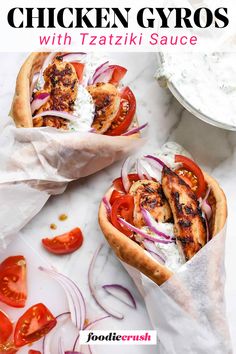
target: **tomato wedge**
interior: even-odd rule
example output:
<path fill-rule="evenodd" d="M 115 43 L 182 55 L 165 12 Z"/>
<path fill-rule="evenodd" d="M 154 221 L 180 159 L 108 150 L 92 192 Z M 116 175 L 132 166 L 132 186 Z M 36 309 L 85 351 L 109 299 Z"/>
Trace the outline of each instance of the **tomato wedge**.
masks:
<path fill-rule="evenodd" d="M 182 163 L 184 169 L 192 173 L 188 177 L 186 172 L 181 172 L 183 176 L 183 178 L 193 189 L 196 194 L 197 198 L 199 198 L 203 196 L 206 190 L 206 184 L 204 176 L 202 171 L 198 165 L 192 160 L 189 158 L 185 156 L 179 155 L 175 155 L 175 162 L 178 163 Z M 174 171 L 179 174 L 177 168 L 177 171 Z M 195 182 L 194 179 L 198 179 Z M 189 182 L 186 181 L 187 178 Z"/>
<path fill-rule="evenodd" d="M 75 69 L 79 82 L 82 82 L 83 78 L 83 74 L 85 65 L 82 63 L 73 62 L 71 63 Z"/>
<path fill-rule="evenodd" d="M 27 297 L 26 272 L 26 259 L 22 256 L 13 256 L 9 257 L 0 264 L 0 301 L 4 302 L 10 306 L 19 308 L 24 307 Z"/>
<path fill-rule="evenodd" d="M 45 249 L 51 253 L 59 255 L 68 254 L 73 252 L 79 249 L 81 246 L 83 242 L 83 235 L 80 229 L 80 228 L 77 227 L 70 231 L 61 235 L 55 237 L 51 239 L 48 238 L 42 239 L 42 243 Z"/>
<path fill-rule="evenodd" d="M 113 205 L 115 201 L 116 200 L 120 198 L 120 197 L 124 195 L 124 193 L 116 190 L 113 190 L 113 191 L 110 198 L 110 204 Z"/>
<path fill-rule="evenodd" d="M 113 181 L 113 185 L 116 190 L 122 192 L 126 193 L 125 192 L 125 190 L 123 185 L 122 178 L 120 177 L 118 178 L 117 178 Z M 140 179 L 138 175 L 138 174 L 133 173 L 135 174 L 128 174 L 128 179 L 129 177 L 130 182 L 134 182 L 140 180 Z"/>
<path fill-rule="evenodd" d="M 33 306 L 26 311 L 19 319 L 16 325 L 14 336 L 14 342 L 16 347 L 20 347 L 33 342 L 37 341 L 48 333 L 50 332 L 50 330 L 56 326 L 57 322 L 56 318 L 55 318 L 44 304 L 40 303 Z"/>
<path fill-rule="evenodd" d="M 118 113 L 111 125 L 111 126 L 104 135 L 114 136 L 123 135 L 121 134 L 125 133 L 131 124 L 133 120 L 136 110 L 136 101 L 135 97 L 133 93 L 129 87 L 127 87 L 122 91 L 121 95 L 121 99 L 120 108 Z"/>
<path fill-rule="evenodd" d="M 11 334 L 12 334 L 13 330 L 13 325 L 9 318 L 8 317 L 4 312 L 0 310 L 0 344 L 2 344 L 6 343 Z"/>
<path fill-rule="evenodd" d="M 31 350 L 33 349 L 29 350 L 28 354 L 41 354 L 41 352 L 36 350 Z"/>
<path fill-rule="evenodd" d="M 112 76 L 109 82 L 110 83 L 114 85 L 118 85 L 121 80 L 122 80 L 125 75 L 127 71 L 127 69 L 121 66 L 117 65 L 112 65 L 109 67 L 114 68 L 114 70 Z"/>
<path fill-rule="evenodd" d="M 130 195 L 124 195 L 126 196 L 122 196 L 118 199 L 116 199 L 112 206 L 111 213 L 111 221 L 112 223 L 116 228 L 127 236 L 132 236 L 133 232 L 126 228 L 121 225 L 118 220 L 118 216 L 124 219 L 131 224 L 133 224 L 134 198 Z"/>

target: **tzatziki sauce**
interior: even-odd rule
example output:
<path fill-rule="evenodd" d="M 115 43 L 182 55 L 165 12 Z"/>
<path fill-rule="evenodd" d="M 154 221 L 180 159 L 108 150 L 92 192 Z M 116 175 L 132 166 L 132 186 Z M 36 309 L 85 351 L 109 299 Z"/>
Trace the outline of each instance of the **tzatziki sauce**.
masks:
<path fill-rule="evenodd" d="M 236 53 L 224 52 L 204 53 L 191 52 L 173 53 L 161 53 L 162 63 L 157 71 L 156 76 L 161 86 L 167 86 L 171 83 L 187 104 L 191 106 L 198 112 L 210 120 L 217 122 L 222 126 L 230 127 L 232 129 L 236 128 Z"/>

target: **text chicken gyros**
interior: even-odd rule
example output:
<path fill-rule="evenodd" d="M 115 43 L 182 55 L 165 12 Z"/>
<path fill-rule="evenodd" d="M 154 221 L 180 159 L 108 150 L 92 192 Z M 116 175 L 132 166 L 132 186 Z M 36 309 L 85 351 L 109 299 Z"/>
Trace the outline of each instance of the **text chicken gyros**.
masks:
<path fill-rule="evenodd" d="M 52 127 L 67 131 L 92 131 L 101 134 L 113 136 L 130 135 L 137 133 L 140 129 L 135 121 L 136 101 L 134 94 L 129 87 L 124 87 L 121 82 L 127 71 L 124 67 L 109 64 L 109 62 L 97 57 L 91 53 L 32 53 L 24 63 L 18 75 L 15 94 L 10 114 L 13 118 L 17 127 Z"/>
<path fill-rule="evenodd" d="M 130 159 L 126 160 L 122 168 L 121 177 L 114 180 L 112 185 L 104 197 L 99 210 L 99 222 L 102 230 L 108 242 L 118 257 L 123 261 L 139 270 L 159 285 L 163 283 L 186 262 L 190 260 L 208 242 L 221 231 L 225 224 L 227 215 L 227 205 L 224 193 L 215 179 L 203 172 L 197 164 L 179 146 L 168 143 L 157 156 L 145 156 L 136 160 L 136 171 L 129 172 Z M 172 152 L 169 146 L 176 148 Z"/>

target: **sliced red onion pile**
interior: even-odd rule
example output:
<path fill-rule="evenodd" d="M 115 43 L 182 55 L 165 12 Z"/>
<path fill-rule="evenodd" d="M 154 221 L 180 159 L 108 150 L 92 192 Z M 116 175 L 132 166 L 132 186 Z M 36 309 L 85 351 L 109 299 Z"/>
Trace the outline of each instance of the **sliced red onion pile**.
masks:
<path fill-rule="evenodd" d="M 117 298 L 124 303 L 133 308 L 137 308 L 135 300 L 133 296 L 129 290 L 123 286 L 118 284 L 106 284 L 108 285 L 103 285 L 103 289 L 108 293 L 113 296 Z"/>

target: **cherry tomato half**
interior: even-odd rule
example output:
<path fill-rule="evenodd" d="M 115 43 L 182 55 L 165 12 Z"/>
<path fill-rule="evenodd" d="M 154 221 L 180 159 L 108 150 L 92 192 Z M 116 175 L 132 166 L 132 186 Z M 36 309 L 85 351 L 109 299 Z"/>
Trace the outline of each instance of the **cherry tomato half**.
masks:
<path fill-rule="evenodd" d="M 198 198 L 202 197 L 206 190 L 206 184 L 204 176 L 202 171 L 198 165 L 188 157 L 180 155 L 175 155 L 175 162 L 178 163 L 182 163 L 184 169 L 192 173 L 188 177 L 186 172 L 181 172 L 183 176 L 183 178 L 187 183 L 186 179 L 188 179 L 190 187 L 193 186 L 193 189 L 196 194 L 197 198 Z M 197 181 L 193 181 L 196 177 Z M 178 170 L 174 172 L 177 172 L 179 175 Z"/>
<path fill-rule="evenodd" d="M 41 352 L 36 350 L 31 350 L 33 349 L 29 350 L 28 354 L 41 354 Z"/>
<path fill-rule="evenodd" d="M 45 249 L 51 253 L 59 255 L 68 254 L 73 252 L 80 248 L 83 242 L 83 236 L 81 230 L 77 227 L 70 231 L 61 235 L 55 237 L 51 239 L 48 238 L 42 239 L 42 243 Z"/>
<path fill-rule="evenodd" d="M 134 198 L 130 195 L 125 195 L 120 197 L 120 198 L 115 200 L 114 204 L 112 205 L 111 214 L 111 221 L 112 223 L 116 228 L 127 236 L 131 236 L 133 233 L 129 229 L 124 227 L 119 223 L 118 218 L 119 217 L 123 218 L 124 219 L 131 224 L 133 224 Z"/>
<path fill-rule="evenodd" d="M 12 323 L 6 314 L 0 310 L 0 344 L 2 344 L 6 343 L 8 339 L 12 333 L 13 331 L 13 325 Z"/>
<path fill-rule="evenodd" d="M 110 67 L 114 68 L 114 70 L 111 78 L 109 82 L 110 83 L 114 85 L 118 85 L 121 80 L 122 80 L 125 75 L 127 71 L 127 69 L 121 66 L 115 65 L 111 65 Z"/>
<path fill-rule="evenodd" d="M 113 185 L 116 190 L 122 192 L 126 193 L 125 192 L 124 187 L 122 182 L 122 178 L 120 177 L 118 178 L 113 181 Z M 140 180 L 139 176 L 137 175 L 139 174 L 128 174 L 128 175 L 130 182 L 134 182 Z"/>
<path fill-rule="evenodd" d="M 113 121 L 110 127 L 105 134 L 106 135 L 113 136 L 117 136 L 121 135 L 127 131 L 133 120 L 136 110 L 136 101 L 135 97 L 133 93 L 129 87 L 126 87 L 123 91 L 121 95 L 121 100 L 119 112 Z"/>
<path fill-rule="evenodd" d="M 83 74 L 85 65 L 82 63 L 73 62 L 71 63 L 75 69 L 79 82 L 82 82 L 83 78 Z"/>
<path fill-rule="evenodd" d="M 46 306 L 40 303 L 33 306 L 26 311 L 19 319 L 16 325 L 14 336 L 14 342 L 16 347 L 20 347 L 33 342 L 37 341 L 51 331 L 51 329 L 55 327 L 57 322 L 56 318 L 53 316 Z"/>
<path fill-rule="evenodd" d="M 24 307 L 27 297 L 26 272 L 26 259 L 22 256 L 13 256 L 9 257 L 0 264 L 0 301 L 4 302 L 10 306 L 19 308 Z"/>

